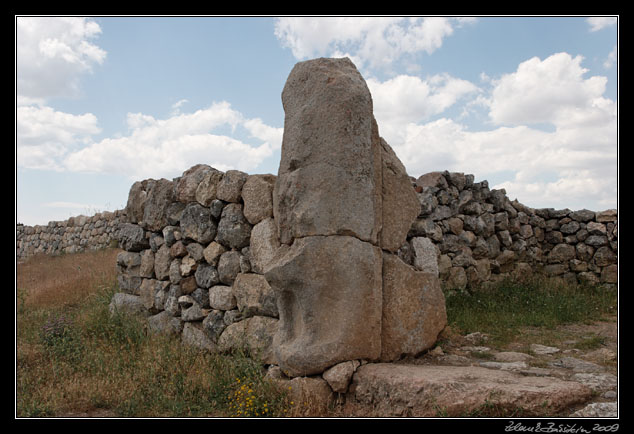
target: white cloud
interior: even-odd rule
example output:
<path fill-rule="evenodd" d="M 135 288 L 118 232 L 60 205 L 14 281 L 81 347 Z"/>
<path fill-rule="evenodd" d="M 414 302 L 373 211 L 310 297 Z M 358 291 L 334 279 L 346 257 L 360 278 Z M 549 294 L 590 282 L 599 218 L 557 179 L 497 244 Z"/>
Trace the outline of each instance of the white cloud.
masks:
<path fill-rule="evenodd" d="M 592 128 L 579 131 L 573 136 L 561 131 L 545 132 L 525 126 L 501 127 L 487 131 L 471 131 L 465 126 L 453 120 L 442 118 L 431 122 L 419 124 L 409 123 L 398 141 L 390 143 L 405 165 L 410 175 L 417 176 L 431 171 L 446 170 L 475 174 L 480 180 L 496 176 L 500 172 L 515 173 L 512 180 L 490 186 L 494 188 L 505 188 L 509 197 L 532 207 L 580 208 L 587 207 L 589 203 L 600 203 L 608 207 L 616 207 L 616 132 L 608 127 L 599 131 Z M 583 146 L 578 140 L 586 136 Z"/>
<path fill-rule="evenodd" d="M 108 138 L 68 155 L 62 164 L 69 170 L 74 171 L 124 174 L 133 179 L 140 179 L 179 176 L 186 169 L 202 161 L 220 170 L 236 169 L 249 171 L 255 168 L 281 146 L 282 128 L 274 128 L 266 125 L 259 119 L 246 119 L 226 102 L 220 102 L 195 112 L 176 115 L 166 119 L 157 119 L 140 113 L 128 115 L 129 136 L 115 138 Z M 254 146 L 223 134 L 218 134 L 213 131 L 227 127 L 235 132 L 239 128 L 243 128 L 265 143 Z"/>
<path fill-rule="evenodd" d="M 180 108 L 189 101 L 186 99 L 182 99 L 178 101 L 171 106 L 172 110 L 171 115 L 174 116 L 178 115 L 181 113 Z"/>
<path fill-rule="evenodd" d="M 606 59 L 603 64 L 604 68 L 609 69 L 616 63 L 617 59 L 617 47 L 616 44 Z"/>
<path fill-rule="evenodd" d="M 590 17 L 586 20 L 590 27 L 590 32 L 595 32 L 607 27 L 611 26 L 616 24 L 618 19 L 617 17 Z"/>
<path fill-rule="evenodd" d="M 515 72 L 504 75 L 496 81 L 492 94 L 490 110 L 491 120 L 496 124 L 522 125 L 526 124 L 549 123 L 559 127 L 573 123 L 585 122 L 590 118 L 601 117 L 606 114 L 613 116 L 609 104 L 602 96 L 605 91 L 607 81 L 605 77 L 596 76 L 585 79 L 583 75 L 589 70 L 581 67 L 582 56 L 573 57 L 566 53 L 557 53 L 543 60 L 535 57 L 521 63 Z"/>
<path fill-rule="evenodd" d="M 373 98 L 374 114 L 378 122 L 381 135 L 389 141 L 398 141 L 405 131 L 407 124 L 426 121 L 433 116 L 440 114 L 456 103 L 460 99 L 478 92 L 478 87 L 467 81 L 450 76 L 446 74 L 431 76 L 425 80 L 416 76 L 400 75 L 386 81 L 381 82 L 373 78 L 368 78 L 367 83 Z"/>
<path fill-rule="evenodd" d="M 70 97 L 78 95 L 80 76 L 90 72 L 95 65 L 103 64 L 107 52 L 90 42 L 102 32 L 99 25 L 90 19 L 77 17 L 16 17 L 16 162 L 19 167 L 54 170 L 63 170 L 62 160 L 70 151 L 90 142 L 91 136 L 100 132 L 96 118 L 92 113 L 78 114 L 64 113 L 46 105 L 51 97 Z"/>
<path fill-rule="evenodd" d="M 617 130 L 616 102 L 604 97 L 606 79 L 602 77 L 585 78 L 586 69 L 581 67 L 582 58 L 559 52 L 543 60 L 534 58 L 520 64 L 516 71 L 490 80 L 492 86 L 489 94 L 467 81 L 441 75 L 423 81 L 415 77 L 400 76 L 382 83 L 372 80 L 367 81 L 373 95 L 374 107 L 380 133 L 395 150 L 411 175 L 416 176 L 432 171 L 448 170 L 475 174 L 478 179 L 498 178 L 503 171 L 505 179 L 492 187 L 506 189 L 508 195 L 529 206 L 579 209 L 591 203 L 603 208 L 616 206 Z M 493 127 L 489 130 L 473 131 L 455 119 L 444 118 L 429 120 L 435 115 L 442 115 L 447 108 L 458 104 L 462 97 L 465 109 L 475 104 L 488 108 Z M 544 122 L 555 128 L 546 132 L 539 129 Z"/>
<path fill-rule="evenodd" d="M 92 114 L 74 115 L 57 111 L 47 106 L 27 105 L 16 107 L 16 130 L 17 144 L 16 151 L 17 165 L 21 167 L 41 169 L 62 170 L 60 160 L 66 155 L 68 151 L 90 141 L 91 136 L 100 132 L 96 117 Z"/>
<path fill-rule="evenodd" d="M 452 34 L 455 28 L 474 20 L 470 19 L 439 17 L 285 17 L 276 19 L 275 34 L 284 46 L 291 49 L 296 59 L 303 59 L 322 56 L 334 57 L 338 54 L 346 52 L 360 69 L 365 66 L 374 67 L 388 67 L 402 56 L 422 52 L 430 54 L 441 47 L 444 38 Z"/>
<path fill-rule="evenodd" d="M 17 18 L 16 25 L 17 89 L 16 128 L 16 162 L 18 167 L 50 170 L 123 174 L 135 179 L 179 176 L 184 170 L 203 161 L 221 170 L 234 168 L 247 171 L 254 168 L 281 146 L 282 129 L 267 126 L 259 119 L 246 119 L 226 102 L 215 103 L 206 108 L 189 113 L 182 112 L 186 99 L 177 100 L 171 107 L 171 115 L 163 120 L 143 113 L 127 113 L 128 133 L 96 142 L 92 138 L 101 131 L 96 118 L 92 113 L 78 114 L 63 113 L 48 106 L 46 101 L 53 97 L 70 97 L 78 95 L 80 78 L 105 60 L 106 52 L 92 42 L 102 31 L 96 22 L 85 18 Z M 240 127 L 263 143 L 254 146 L 232 137 Z"/>
<path fill-rule="evenodd" d="M 46 99 L 53 97 L 77 95 L 79 88 L 79 78 L 84 74 L 92 71 L 93 66 L 102 64 L 106 57 L 106 52 L 91 41 L 101 33 L 99 25 L 91 19 L 79 17 L 16 17 L 16 70 L 18 94 L 25 97 Z"/>

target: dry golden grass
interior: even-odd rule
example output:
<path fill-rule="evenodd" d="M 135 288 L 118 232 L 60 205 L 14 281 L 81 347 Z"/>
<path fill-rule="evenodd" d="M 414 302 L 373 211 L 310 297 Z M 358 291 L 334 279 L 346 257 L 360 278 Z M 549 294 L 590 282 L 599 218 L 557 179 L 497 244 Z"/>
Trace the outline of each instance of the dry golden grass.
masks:
<path fill-rule="evenodd" d="M 178 339 L 148 333 L 143 321 L 139 318 L 110 314 L 108 307 L 112 294 L 118 290 L 116 283 L 116 257 L 120 250 L 108 249 L 56 257 L 36 256 L 17 265 L 16 293 L 18 299 L 16 317 L 16 417 L 65 417 L 90 416 L 113 417 L 226 417 L 236 415 L 230 405 L 236 389 L 235 378 L 243 378 L 250 383 L 259 409 L 270 409 L 260 414 L 267 416 L 282 416 L 287 414 L 286 398 L 268 386 L 261 364 L 245 355 L 204 354 L 194 348 L 184 346 Z M 50 324 L 57 324 L 60 328 L 51 328 Z"/>
<path fill-rule="evenodd" d="M 17 264 L 16 273 L 16 283 L 19 291 L 24 291 L 23 297 L 26 306 L 33 308 L 46 308 L 71 306 L 81 301 L 104 282 L 112 279 L 115 274 L 116 255 L 122 250 L 116 249 L 104 249 L 76 254 L 53 256 L 37 255 Z"/>

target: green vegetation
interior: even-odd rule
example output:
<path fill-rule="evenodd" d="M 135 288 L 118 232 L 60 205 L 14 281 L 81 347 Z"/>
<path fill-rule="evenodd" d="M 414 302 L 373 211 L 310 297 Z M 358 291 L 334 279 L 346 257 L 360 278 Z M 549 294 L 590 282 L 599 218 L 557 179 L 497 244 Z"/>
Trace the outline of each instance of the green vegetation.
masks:
<path fill-rule="evenodd" d="M 453 293 L 446 297 L 448 323 L 459 332 L 464 334 L 478 331 L 488 334 L 501 345 L 517 337 L 521 327 L 535 327 L 551 329 L 557 326 L 572 323 L 597 321 L 617 311 L 617 289 L 596 286 L 567 284 L 560 281 L 535 278 L 530 281 L 520 283 L 508 280 L 503 281 L 489 288 L 469 293 L 465 292 Z"/>

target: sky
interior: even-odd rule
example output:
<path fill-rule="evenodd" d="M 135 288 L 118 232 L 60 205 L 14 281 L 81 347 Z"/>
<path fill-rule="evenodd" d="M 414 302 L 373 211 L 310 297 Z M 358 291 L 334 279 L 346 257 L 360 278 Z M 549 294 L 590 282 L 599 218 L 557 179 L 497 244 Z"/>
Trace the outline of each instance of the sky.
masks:
<path fill-rule="evenodd" d="M 34 225 L 124 208 L 131 184 L 142 179 L 176 178 L 193 165 L 204 163 L 223 171 L 236 168 L 250 174 L 277 173 L 284 127 L 281 93 L 289 73 L 296 62 L 318 57 L 350 57 L 368 84 L 380 135 L 390 144 L 412 177 L 443 170 L 473 174 L 476 182 L 487 180 L 491 188 L 505 188 L 508 197 L 531 207 L 597 211 L 618 207 L 618 16 L 551 16 L 344 16 L 243 17 L 189 16 L 15 16 L 15 189 L 16 223 Z"/>

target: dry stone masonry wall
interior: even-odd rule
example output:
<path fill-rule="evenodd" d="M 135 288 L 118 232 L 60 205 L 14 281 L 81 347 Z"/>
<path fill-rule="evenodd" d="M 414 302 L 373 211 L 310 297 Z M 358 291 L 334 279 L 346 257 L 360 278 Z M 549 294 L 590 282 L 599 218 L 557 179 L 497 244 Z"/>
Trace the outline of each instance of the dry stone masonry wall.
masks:
<path fill-rule="evenodd" d="M 20 224 L 16 225 L 16 258 L 21 259 L 38 254 L 47 254 L 51 255 L 67 253 L 73 253 L 104 248 L 114 245 L 118 237 L 119 224 L 124 220 L 124 210 L 118 210 L 113 212 L 106 211 L 90 216 L 76 216 L 64 221 L 52 221 L 45 225 L 28 226 Z"/>
<path fill-rule="evenodd" d="M 148 316 L 150 330 L 182 336 L 182 341 L 210 351 L 223 351 L 246 345 L 258 352 L 264 363 L 273 363 L 272 338 L 276 331 L 279 317 L 275 295 L 262 273 L 265 265 L 279 245 L 273 219 L 273 205 L 272 194 L 275 177 L 271 175 L 250 175 L 233 169 L 224 173 L 202 164 L 189 168 L 181 177 L 172 180 L 147 180 L 135 183 L 131 188 L 126 209 L 128 221 L 121 225 L 119 242 L 124 251 L 117 257 L 118 283 L 122 293 L 115 294 L 110 309 L 139 312 Z"/>
<path fill-rule="evenodd" d="M 438 265 L 438 273 L 446 289 L 477 288 L 482 285 L 506 277 L 519 279 L 537 273 L 575 283 L 616 284 L 618 279 L 617 257 L 618 251 L 618 215 L 615 209 L 598 212 L 579 210 L 532 209 L 508 198 L 504 190 L 489 189 L 487 181 L 474 182 L 474 175 L 444 172 L 427 173 L 413 181 L 421 206 L 420 214 L 408 233 L 409 245 L 400 253 L 411 261 L 418 261 L 435 251 Z"/>

